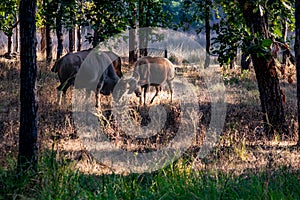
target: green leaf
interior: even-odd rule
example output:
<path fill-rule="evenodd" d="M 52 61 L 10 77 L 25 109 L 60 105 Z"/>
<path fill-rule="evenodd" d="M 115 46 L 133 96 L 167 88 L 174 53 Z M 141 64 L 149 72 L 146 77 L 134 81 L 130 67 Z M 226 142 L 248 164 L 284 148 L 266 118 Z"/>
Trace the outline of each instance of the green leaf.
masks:
<path fill-rule="evenodd" d="M 270 47 L 272 43 L 272 40 L 270 39 L 264 39 L 262 42 L 262 47 L 265 49 L 271 48 Z"/>

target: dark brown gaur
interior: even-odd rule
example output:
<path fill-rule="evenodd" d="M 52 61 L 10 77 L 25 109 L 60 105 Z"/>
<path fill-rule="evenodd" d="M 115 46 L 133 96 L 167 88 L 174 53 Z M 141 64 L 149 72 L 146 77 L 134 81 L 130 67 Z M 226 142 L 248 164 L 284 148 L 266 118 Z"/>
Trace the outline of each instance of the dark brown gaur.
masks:
<path fill-rule="evenodd" d="M 74 85 L 75 78 L 78 71 L 81 65 L 86 58 L 91 52 L 94 49 L 87 49 L 89 50 L 85 50 L 74 53 L 71 52 L 67 54 L 55 62 L 55 63 L 51 70 L 53 72 L 58 73 L 59 81 L 60 79 L 60 84 L 57 88 L 57 104 L 60 105 L 61 103 L 61 97 L 63 93 L 64 101 L 65 101 L 66 92 L 70 86 Z M 121 58 L 116 54 L 110 51 L 106 51 L 102 52 L 104 53 L 109 57 L 112 62 L 113 67 L 118 77 L 120 78 L 122 77 L 121 66 Z M 105 95 L 107 95 L 107 90 L 106 92 L 104 88 L 99 92 Z M 106 81 L 107 83 L 110 81 Z"/>
<path fill-rule="evenodd" d="M 161 89 L 161 85 L 167 82 L 170 91 L 171 99 L 172 103 L 172 93 L 173 95 L 172 85 L 171 81 L 175 78 L 175 69 L 172 63 L 168 59 L 161 57 L 152 57 L 148 56 L 139 59 L 135 64 L 133 76 L 129 82 L 129 94 L 133 92 L 140 98 L 140 105 L 142 102 L 142 88 L 144 91 L 144 105 L 146 105 L 146 94 L 150 86 L 155 86 L 156 92 L 152 99 L 151 98 L 150 104 L 154 102 L 155 97 L 159 95 L 158 94 Z"/>
<path fill-rule="evenodd" d="M 113 66 L 113 62 L 110 57 L 106 52 L 96 51 L 92 51 L 88 57 L 82 64 L 76 75 L 75 84 L 74 84 L 76 89 L 80 89 L 85 88 L 86 90 L 86 100 L 90 95 L 91 91 L 95 91 L 96 103 L 96 107 L 100 107 L 100 97 L 99 93 L 105 95 L 109 95 L 113 93 L 114 88 L 120 79 L 117 74 Z"/>

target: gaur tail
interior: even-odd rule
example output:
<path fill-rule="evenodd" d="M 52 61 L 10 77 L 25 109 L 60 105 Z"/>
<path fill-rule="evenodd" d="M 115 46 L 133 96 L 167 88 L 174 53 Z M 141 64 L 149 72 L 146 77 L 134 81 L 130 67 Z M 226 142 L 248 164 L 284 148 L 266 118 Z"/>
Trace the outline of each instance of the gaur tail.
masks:
<path fill-rule="evenodd" d="M 58 65 L 59 67 L 60 60 L 57 60 L 54 64 L 52 68 L 51 67 L 51 72 L 56 72 L 54 73 L 58 72 Z"/>
<path fill-rule="evenodd" d="M 58 69 L 60 64 L 62 60 L 63 59 L 60 59 L 56 61 L 54 65 L 51 69 L 51 71 L 56 73 L 57 71 L 58 73 Z"/>
<path fill-rule="evenodd" d="M 51 69 L 52 72 L 57 72 L 57 67 L 56 62 L 53 67 Z"/>
<path fill-rule="evenodd" d="M 175 77 L 176 71 L 175 73 L 175 68 L 173 66 L 171 69 L 171 75 L 169 80 L 173 80 Z"/>
<path fill-rule="evenodd" d="M 71 81 L 72 81 L 71 85 L 75 84 L 74 83 L 74 79 L 75 81 L 76 74 L 71 75 L 62 85 L 61 83 L 61 85 L 58 89 L 58 90 L 63 91 L 65 90 L 65 88 L 70 80 Z M 70 86 L 69 84 L 68 88 Z"/>

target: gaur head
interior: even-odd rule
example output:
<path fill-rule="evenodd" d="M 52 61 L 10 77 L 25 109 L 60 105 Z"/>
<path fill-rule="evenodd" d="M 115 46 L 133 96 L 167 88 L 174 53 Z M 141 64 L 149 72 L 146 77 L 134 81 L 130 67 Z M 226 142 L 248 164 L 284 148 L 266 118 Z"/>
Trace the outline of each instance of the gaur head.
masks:
<path fill-rule="evenodd" d="M 141 86 L 137 85 L 135 91 L 134 89 L 134 93 L 135 93 L 137 97 L 141 97 L 142 91 L 142 90 Z"/>
<path fill-rule="evenodd" d="M 115 88 L 114 87 L 113 96 L 114 100 L 118 102 L 124 94 L 128 88 L 128 94 L 132 94 L 134 92 L 138 97 L 141 96 L 141 88 L 138 84 L 138 82 L 137 80 L 133 78 L 128 78 L 130 79 L 120 79 L 120 80 L 117 84 Z"/>
<path fill-rule="evenodd" d="M 137 88 L 138 86 L 139 88 L 138 83 L 139 82 L 135 79 L 133 78 L 131 78 L 129 79 L 128 80 L 128 87 L 129 89 L 128 94 L 132 94 Z"/>

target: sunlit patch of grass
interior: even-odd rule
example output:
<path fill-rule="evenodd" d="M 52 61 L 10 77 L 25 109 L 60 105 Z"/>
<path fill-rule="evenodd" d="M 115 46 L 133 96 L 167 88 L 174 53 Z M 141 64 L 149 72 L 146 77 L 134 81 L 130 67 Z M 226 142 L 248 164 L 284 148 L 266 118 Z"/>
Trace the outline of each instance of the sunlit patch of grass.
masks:
<path fill-rule="evenodd" d="M 244 140 L 234 147 L 235 154 L 243 161 L 247 160 L 247 157 L 249 153 L 247 150 L 245 139 Z"/>

